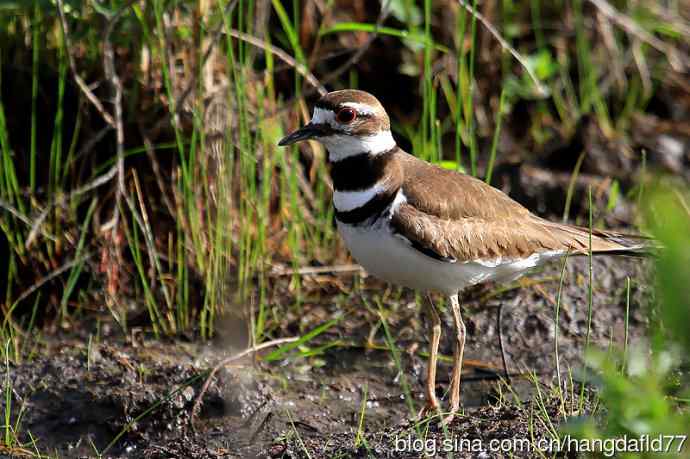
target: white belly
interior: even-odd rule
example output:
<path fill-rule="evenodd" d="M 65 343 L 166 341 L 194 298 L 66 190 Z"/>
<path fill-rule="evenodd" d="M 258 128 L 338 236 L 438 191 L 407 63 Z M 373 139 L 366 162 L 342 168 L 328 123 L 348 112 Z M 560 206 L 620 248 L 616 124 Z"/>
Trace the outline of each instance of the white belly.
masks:
<path fill-rule="evenodd" d="M 338 222 L 338 229 L 353 257 L 367 272 L 385 281 L 423 291 L 433 290 L 447 294 L 454 294 L 466 287 L 490 280 L 507 280 L 518 277 L 529 269 L 558 254 L 554 253 L 536 254 L 528 258 L 517 260 L 494 260 L 475 262 L 444 262 L 425 255 L 413 248 L 404 238 L 394 235 L 385 221 L 380 221 L 372 227 L 358 227 Z"/>

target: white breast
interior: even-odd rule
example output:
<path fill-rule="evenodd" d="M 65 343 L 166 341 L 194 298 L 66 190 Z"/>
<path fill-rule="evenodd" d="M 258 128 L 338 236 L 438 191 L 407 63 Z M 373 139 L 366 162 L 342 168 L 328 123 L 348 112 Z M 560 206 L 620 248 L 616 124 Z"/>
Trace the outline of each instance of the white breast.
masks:
<path fill-rule="evenodd" d="M 358 191 L 340 191 L 336 189 L 333 194 L 333 203 L 337 211 L 342 212 L 350 211 L 365 205 L 371 200 L 375 198 L 381 192 L 385 191 L 385 185 L 377 183 L 376 184 L 366 189 Z"/>
<path fill-rule="evenodd" d="M 423 254 L 412 247 L 403 237 L 393 234 L 386 219 L 382 219 L 373 226 L 367 227 L 359 227 L 337 222 L 338 229 L 353 257 L 367 272 L 388 282 L 423 291 L 436 291 L 448 294 L 454 294 L 469 286 L 491 280 L 506 281 L 518 277 L 528 270 L 560 254 L 556 252 L 548 252 L 521 259 L 495 260 L 484 260 L 463 262 L 459 261 L 453 263 L 440 261 Z"/>

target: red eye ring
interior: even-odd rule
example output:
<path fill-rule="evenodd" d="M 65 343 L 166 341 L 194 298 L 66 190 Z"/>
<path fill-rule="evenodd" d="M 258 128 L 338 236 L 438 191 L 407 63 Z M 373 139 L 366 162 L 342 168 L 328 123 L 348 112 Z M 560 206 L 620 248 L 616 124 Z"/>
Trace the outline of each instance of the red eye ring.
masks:
<path fill-rule="evenodd" d="M 336 117 L 337 121 L 343 124 L 348 124 L 352 122 L 356 119 L 357 115 L 356 111 L 352 108 L 346 107 L 341 109 L 337 112 Z"/>

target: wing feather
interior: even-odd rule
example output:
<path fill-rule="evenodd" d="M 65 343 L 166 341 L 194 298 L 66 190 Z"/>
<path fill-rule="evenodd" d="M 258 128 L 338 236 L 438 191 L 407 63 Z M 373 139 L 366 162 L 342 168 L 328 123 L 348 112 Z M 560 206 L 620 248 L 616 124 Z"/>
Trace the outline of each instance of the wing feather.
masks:
<path fill-rule="evenodd" d="M 407 201 L 396 209 L 391 218 L 391 225 L 396 233 L 408 240 L 413 247 L 428 256 L 446 262 L 478 260 L 515 259 L 526 258 L 535 253 L 554 252 L 585 254 L 589 252 L 589 230 L 585 228 L 550 222 L 534 215 L 521 205 L 502 192 L 473 177 L 432 165 L 400 151 L 398 157 L 403 169 L 404 180 L 401 187 Z M 592 234 L 592 253 L 615 254 L 634 254 L 644 252 L 646 246 L 644 237 L 624 235 L 615 232 L 594 230 Z"/>

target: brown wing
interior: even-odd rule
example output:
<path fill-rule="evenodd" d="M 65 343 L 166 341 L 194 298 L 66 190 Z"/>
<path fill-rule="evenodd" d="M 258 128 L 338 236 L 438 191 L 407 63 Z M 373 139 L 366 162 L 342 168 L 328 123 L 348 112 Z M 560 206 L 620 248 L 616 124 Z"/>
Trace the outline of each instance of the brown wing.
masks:
<path fill-rule="evenodd" d="M 400 150 L 396 155 L 396 159 L 402 166 L 404 178 L 403 187 L 408 203 L 420 210 L 440 218 L 451 219 L 474 217 L 490 220 L 497 220 L 508 214 L 526 216 L 531 214 L 528 210 L 499 190 L 488 185 L 484 182 L 471 176 L 439 167 L 421 160 Z"/>
<path fill-rule="evenodd" d="M 568 251 L 573 254 L 587 253 L 589 249 L 589 231 L 583 228 L 550 222 L 538 217 L 500 191 L 472 177 L 433 166 L 402 152 L 400 159 L 404 172 L 403 189 L 407 202 L 401 205 L 392 217 L 391 224 L 395 232 L 405 237 L 416 248 L 425 254 L 443 261 L 507 258 L 522 258 L 545 251 Z M 592 250 L 596 253 L 622 253 L 639 252 L 643 247 L 639 239 L 631 238 L 612 232 L 595 231 L 592 236 Z"/>
<path fill-rule="evenodd" d="M 591 237 L 591 245 L 593 254 L 605 254 L 644 255 L 653 254 L 659 247 L 652 238 L 641 235 L 626 234 L 618 232 L 593 229 Z M 534 217 L 544 230 L 550 232 L 562 245 L 575 254 L 587 254 L 589 250 L 590 229 L 588 228 L 552 222 L 538 217 Z"/>
<path fill-rule="evenodd" d="M 547 232 L 540 232 L 538 227 L 526 219 L 517 220 L 506 218 L 498 220 L 489 220 L 479 217 L 471 217 L 456 219 L 443 219 L 424 212 L 406 203 L 400 206 L 390 221 L 394 231 L 408 239 L 415 248 L 430 256 L 445 261 L 463 261 L 480 259 L 511 258 L 524 258 L 536 252 L 564 249 L 561 243 Z"/>

